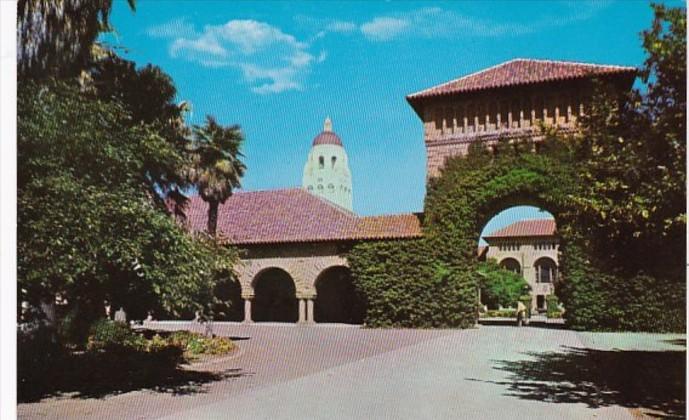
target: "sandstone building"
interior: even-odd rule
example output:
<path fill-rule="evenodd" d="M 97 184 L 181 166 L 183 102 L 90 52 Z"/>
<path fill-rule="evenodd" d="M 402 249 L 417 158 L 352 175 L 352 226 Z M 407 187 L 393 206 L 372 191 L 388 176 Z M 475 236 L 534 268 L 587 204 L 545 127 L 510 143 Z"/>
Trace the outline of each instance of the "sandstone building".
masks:
<path fill-rule="evenodd" d="M 556 225 L 553 219 L 539 219 L 537 220 L 525 220 L 519 221 L 486 235 L 483 239 L 489 244 L 485 253 L 485 258 L 494 260 L 504 268 L 522 275 L 531 288 L 531 293 L 534 298 L 532 302 L 532 310 L 546 310 L 546 296 L 554 294 L 558 273 L 558 257 L 559 241 L 556 234 Z"/>
<path fill-rule="evenodd" d="M 428 177 L 437 176 L 447 157 L 467 152 L 469 144 L 479 141 L 491 144 L 501 138 L 539 137 L 540 125 L 555 126 L 564 131 L 575 129 L 578 118 L 584 114 L 593 89 L 593 79 L 597 78 L 613 84 L 621 90 L 627 90 L 631 87 L 637 71 L 630 67 L 528 59 L 515 59 L 463 77 L 408 95 L 407 100 L 422 121 L 427 155 L 427 173 Z"/>

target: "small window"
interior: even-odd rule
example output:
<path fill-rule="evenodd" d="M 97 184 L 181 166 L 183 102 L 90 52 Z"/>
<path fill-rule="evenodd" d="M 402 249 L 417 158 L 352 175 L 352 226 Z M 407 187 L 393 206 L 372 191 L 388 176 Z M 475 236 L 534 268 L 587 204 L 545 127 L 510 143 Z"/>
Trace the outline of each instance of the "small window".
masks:
<path fill-rule="evenodd" d="M 334 168 L 335 166 L 335 165 L 337 158 L 334 156 L 332 156 L 331 159 L 331 167 Z"/>
<path fill-rule="evenodd" d="M 324 158 L 323 156 L 319 156 L 319 169 L 323 169 L 324 167 Z"/>
<path fill-rule="evenodd" d="M 321 184 L 320 183 L 317 187 L 318 190 L 321 191 L 323 190 L 323 185 Z"/>
<path fill-rule="evenodd" d="M 328 188 L 330 191 L 334 191 L 334 186 L 333 184 L 329 184 L 328 187 Z"/>
<path fill-rule="evenodd" d="M 313 191 L 313 186 L 311 185 L 310 184 L 307 188 L 308 191 Z"/>

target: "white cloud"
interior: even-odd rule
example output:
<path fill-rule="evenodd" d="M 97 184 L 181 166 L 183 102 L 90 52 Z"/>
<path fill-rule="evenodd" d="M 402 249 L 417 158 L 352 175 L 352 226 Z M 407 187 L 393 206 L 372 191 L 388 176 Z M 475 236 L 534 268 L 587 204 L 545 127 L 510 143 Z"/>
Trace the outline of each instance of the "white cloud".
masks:
<path fill-rule="evenodd" d="M 565 10 L 551 16 L 543 16 L 533 20 L 527 24 L 515 22 L 497 22 L 493 20 L 470 16 L 436 7 L 421 8 L 410 12 L 377 17 L 360 25 L 359 29 L 364 36 L 371 40 L 380 42 L 393 40 L 405 36 L 412 37 L 435 38 L 463 36 L 486 37 L 518 36 L 568 25 L 572 23 L 589 19 L 602 11 L 610 3 L 603 1 L 593 1 L 589 2 L 571 2 L 563 4 Z"/>
<path fill-rule="evenodd" d="M 405 19 L 390 17 L 378 17 L 361 25 L 360 30 L 367 38 L 377 41 L 386 41 L 394 38 L 400 35 L 410 26 L 410 22 Z"/>
<path fill-rule="evenodd" d="M 302 89 L 304 76 L 309 72 L 314 63 L 322 62 L 325 58 L 324 51 L 317 58 L 309 52 L 309 45 L 267 23 L 253 20 L 232 20 L 223 25 L 206 25 L 202 32 L 190 37 L 177 37 L 170 45 L 169 50 L 171 57 L 185 59 L 209 67 L 227 67 L 237 69 L 254 92 L 262 94 L 274 93 Z"/>

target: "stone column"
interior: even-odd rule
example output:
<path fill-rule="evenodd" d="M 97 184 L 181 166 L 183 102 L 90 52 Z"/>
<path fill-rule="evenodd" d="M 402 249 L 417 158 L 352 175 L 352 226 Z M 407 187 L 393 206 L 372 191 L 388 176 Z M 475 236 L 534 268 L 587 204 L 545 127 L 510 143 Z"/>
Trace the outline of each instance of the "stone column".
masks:
<path fill-rule="evenodd" d="M 314 323 L 314 302 L 312 298 L 307 298 L 309 299 L 306 299 L 307 308 L 306 312 L 307 316 L 307 322 L 310 323 Z"/>
<path fill-rule="evenodd" d="M 304 299 L 299 299 L 299 318 L 297 322 L 302 323 L 306 322 L 306 300 Z"/>
<path fill-rule="evenodd" d="M 253 322 L 252 318 L 251 311 L 252 298 L 245 298 L 244 301 L 244 322 L 247 323 L 251 323 Z"/>

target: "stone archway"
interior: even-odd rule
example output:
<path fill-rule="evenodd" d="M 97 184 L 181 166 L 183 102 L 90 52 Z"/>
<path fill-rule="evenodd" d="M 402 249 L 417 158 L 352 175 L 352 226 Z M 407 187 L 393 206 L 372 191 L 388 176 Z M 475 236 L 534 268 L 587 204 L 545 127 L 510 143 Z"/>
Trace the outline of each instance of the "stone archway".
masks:
<path fill-rule="evenodd" d="M 316 322 L 321 323 L 335 323 L 362 324 L 364 319 L 363 306 L 362 302 L 356 291 L 352 282 L 351 273 L 347 267 L 341 266 L 334 266 L 323 270 L 318 276 L 315 282 L 315 286 L 317 294 L 315 305 L 314 317 Z"/>
<path fill-rule="evenodd" d="M 288 322 L 293 323 L 297 322 L 299 316 L 298 301 L 296 295 L 296 289 L 294 280 L 287 272 L 279 268 L 271 267 L 260 271 L 254 278 L 252 283 L 254 292 L 254 297 L 251 312 L 251 318 L 256 322 Z"/>

